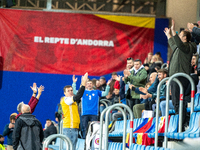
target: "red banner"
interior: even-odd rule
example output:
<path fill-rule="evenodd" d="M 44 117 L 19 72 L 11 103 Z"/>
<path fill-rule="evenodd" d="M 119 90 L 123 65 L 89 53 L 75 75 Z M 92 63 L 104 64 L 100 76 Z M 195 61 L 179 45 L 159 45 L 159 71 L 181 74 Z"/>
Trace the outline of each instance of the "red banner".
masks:
<path fill-rule="evenodd" d="M 120 71 L 124 69 L 126 64 L 126 57 L 132 57 L 138 59 L 144 60 L 148 52 L 153 52 L 154 30 L 155 18 L 122 16 L 101 15 L 81 14 L 35 11 L 16 10 L 6 9 L 1 9 L 0 14 L 0 31 L 1 41 L 0 54 L 3 59 L 3 70 L 10 71 L 35 72 L 44 73 L 67 74 L 75 74 L 80 75 L 87 72 L 91 75 L 102 75 L 110 73 L 114 71 Z"/>

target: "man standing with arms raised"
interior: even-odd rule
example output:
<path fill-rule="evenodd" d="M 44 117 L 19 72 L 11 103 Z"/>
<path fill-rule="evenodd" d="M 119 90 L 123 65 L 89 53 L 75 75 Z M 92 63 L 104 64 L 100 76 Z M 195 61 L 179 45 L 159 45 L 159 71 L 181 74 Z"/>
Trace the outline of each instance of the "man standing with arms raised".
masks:
<path fill-rule="evenodd" d="M 82 97 L 85 90 L 85 86 L 88 78 L 88 73 L 87 73 L 82 77 L 81 86 L 78 91 L 76 95 L 73 94 L 73 89 L 71 85 L 69 85 L 65 86 L 63 90 L 64 90 L 64 95 L 65 95 L 61 100 L 61 104 L 64 116 L 63 123 L 63 134 L 67 136 L 72 142 L 72 144 L 74 148 L 74 150 L 76 149 L 76 145 L 78 138 L 78 132 L 80 121 L 80 117 L 78 111 L 78 104 L 76 103 L 79 103 L 81 98 Z"/>
<path fill-rule="evenodd" d="M 181 31 L 179 35 L 175 33 L 175 24 L 173 20 L 172 19 L 171 33 L 170 32 L 170 28 L 165 28 L 164 32 L 168 39 L 168 42 L 173 52 L 170 59 L 169 70 L 169 76 L 171 76 L 177 73 L 185 73 L 189 75 L 190 75 L 191 71 L 191 60 L 194 52 L 195 54 L 197 50 L 196 44 L 191 42 L 190 43 L 191 37 L 191 36 L 190 32 L 186 31 Z M 175 113 L 178 114 L 179 112 L 179 98 L 180 90 L 178 85 L 176 82 L 172 82 L 171 84 L 172 102 L 174 106 L 175 110 Z M 181 82 L 184 89 L 184 95 L 186 90 L 189 83 L 189 82 L 186 78 L 182 77 L 177 77 L 177 79 Z M 184 125 L 185 120 L 187 104 L 186 100 L 184 98 L 186 96 L 183 96 L 183 123 Z"/>
<path fill-rule="evenodd" d="M 87 91 L 86 89 L 83 95 L 82 102 L 82 109 L 81 116 L 83 128 L 83 138 L 87 137 L 86 136 L 86 132 L 89 120 L 90 121 L 96 121 L 98 120 L 99 104 L 99 98 L 102 97 L 107 96 L 110 89 L 109 83 L 110 85 L 111 80 L 108 81 L 106 86 L 105 91 L 95 90 L 93 88 L 93 84 L 91 80 L 87 81 Z"/>

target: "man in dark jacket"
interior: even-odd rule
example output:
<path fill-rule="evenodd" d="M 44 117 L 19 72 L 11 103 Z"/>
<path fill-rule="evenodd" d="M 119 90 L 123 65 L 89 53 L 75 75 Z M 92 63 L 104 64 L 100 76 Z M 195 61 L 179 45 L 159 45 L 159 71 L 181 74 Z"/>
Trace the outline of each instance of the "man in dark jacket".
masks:
<path fill-rule="evenodd" d="M 169 76 L 171 76 L 177 73 L 185 73 L 189 75 L 190 75 L 191 71 L 191 60 L 194 53 L 196 53 L 197 49 L 196 44 L 191 42 L 190 43 L 191 37 L 191 36 L 190 32 L 186 31 L 181 31 L 179 35 L 176 34 L 175 29 L 175 24 L 173 20 L 172 19 L 172 24 L 171 28 L 172 36 L 169 28 L 165 28 L 165 31 L 164 31 L 168 39 L 168 42 L 173 52 L 170 59 L 169 70 Z M 176 114 L 180 113 L 179 112 L 179 100 L 180 90 L 178 85 L 176 82 L 172 82 L 171 85 L 172 100 L 175 110 Z M 187 103 L 185 99 L 185 90 L 186 90 L 189 83 L 189 82 L 186 78 L 182 77 L 177 77 L 177 78 L 182 84 L 184 89 L 183 104 L 183 124 L 185 121 L 186 111 Z"/>
<path fill-rule="evenodd" d="M 46 138 L 51 135 L 53 134 L 57 134 L 57 129 L 56 128 L 50 119 L 47 119 L 46 122 L 47 127 L 44 131 L 44 138 Z"/>
<path fill-rule="evenodd" d="M 42 126 L 39 120 L 38 120 L 31 114 L 31 110 L 29 105 L 23 104 L 22 107 L 22 113 L 16 121 L 15 126 L 13 133 L 13 149 L 16 150 L 42 150 L 42 142 L 44 137 L 43 130 Z"/>

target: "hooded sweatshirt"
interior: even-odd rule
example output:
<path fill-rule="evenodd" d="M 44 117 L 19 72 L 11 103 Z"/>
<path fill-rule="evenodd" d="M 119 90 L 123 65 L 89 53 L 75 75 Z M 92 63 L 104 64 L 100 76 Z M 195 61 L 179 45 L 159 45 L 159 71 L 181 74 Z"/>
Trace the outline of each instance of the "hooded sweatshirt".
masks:
<path fill-rule="evenodd" d="M 16 150 L 40 150 L 42 149 L 42 145 L 41 144 L 43 140 L 44 135 L 43 133 L 43 129 L 41 124 L 40 121 L 35 118 L 35 116 L 29 113 L 24 113 L 26 114 L 22 114 L 17 120 L 15 124 L 15 127 L 13 133 L 13 149 Z"/>

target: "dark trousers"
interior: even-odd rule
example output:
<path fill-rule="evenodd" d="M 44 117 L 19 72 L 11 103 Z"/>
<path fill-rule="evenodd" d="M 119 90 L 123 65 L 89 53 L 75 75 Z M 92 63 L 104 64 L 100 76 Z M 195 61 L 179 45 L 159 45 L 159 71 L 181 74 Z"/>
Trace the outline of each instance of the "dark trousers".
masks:
<path fill-rule="evenodd" d="M 83 133 L 83 137 L 85 140 L 86 134 L 87 129 L 88 127 L 88 122 L 91 121 L 97 121 L 97 119 L 98 119 L 96 115 L 83 115 L 85 116 L 81 116 L 83 131 L 82 129 Z"/>
<path fill-rule="evenodd" d="M 179 110 L 180 96 L 180 89 L 177 83 L 173 81 L 171 82 L 171 86 L 172 102 L 175 110 L 175 114 L 179 114 Z M 183 77 L 177 77 L 177 78 L 181 83 L 183 87 L 184 91 L 183 100 L 183 116 L 182 114 L 183 118 L 182 117 L 183 124 L 184 124 L 186 120 L 186 115 L 187 111 L 186 110 L 187 106 L 187 102 L 185 98 L 185 96 L 186 90 L 189 84 L 189 83 L 188 79 L 187 79 Z"/>
<path fill-rule="evenodd" d="M 129 109 L 133 110 L 133 106 L 136 104 L 140 104 L 140 100 L 138 99 L 126 99 L 126 104 L 131 108 Z"/>

